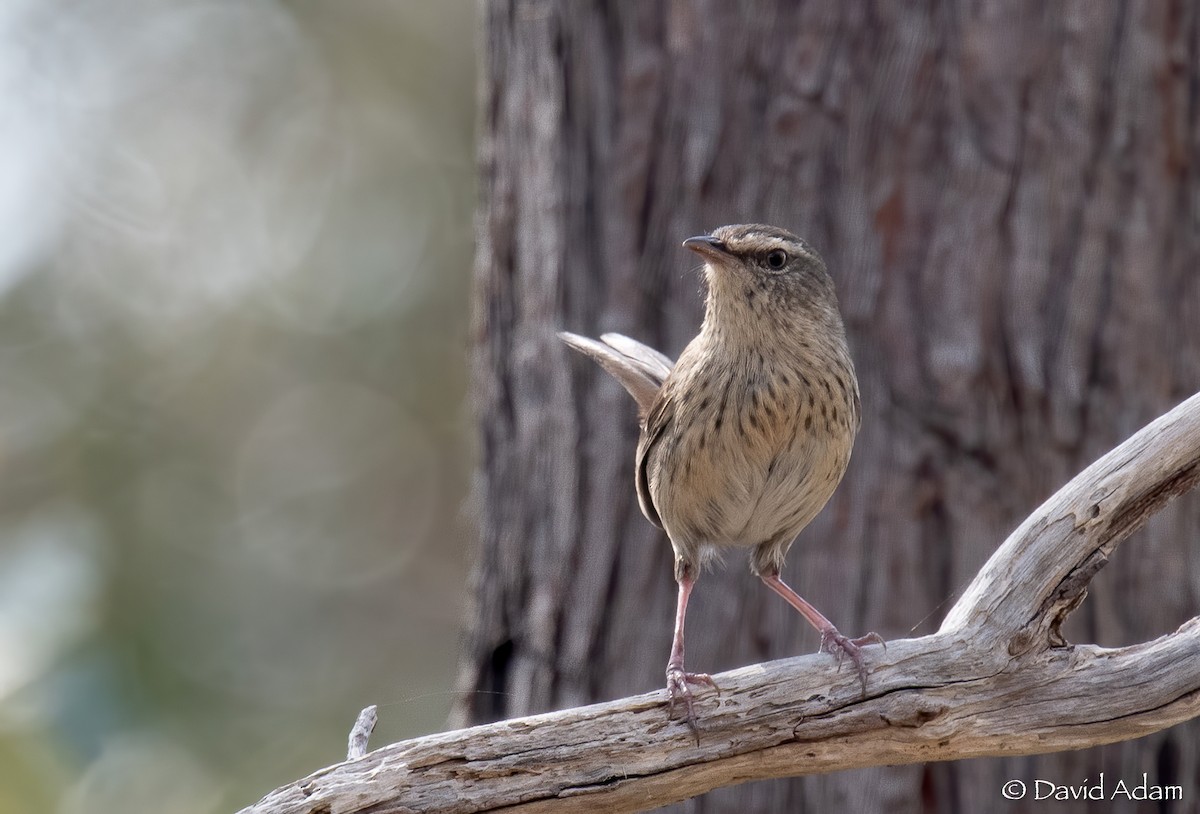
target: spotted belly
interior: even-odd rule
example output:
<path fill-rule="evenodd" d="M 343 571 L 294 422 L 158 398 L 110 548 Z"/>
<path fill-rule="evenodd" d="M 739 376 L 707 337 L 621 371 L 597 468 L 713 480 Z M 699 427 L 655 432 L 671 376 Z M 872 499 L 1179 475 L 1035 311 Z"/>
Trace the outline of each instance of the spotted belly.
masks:
<path fill-rule="evenodd" d="M 806 431 L 801 420 L 788 428 L 786 437 L 777 431 L 773 444 L 756 443 L 738 432 L 713 434 L 703 441 L 678 437 L 664 450 L 651 483 L 655 504 L 672 540 L 686 547 L 692 543 L 720 548 L 753 546 L 788 535 L 788 542 L 813 519 L 829 499 L 845 471 L 853 438 Z"/>

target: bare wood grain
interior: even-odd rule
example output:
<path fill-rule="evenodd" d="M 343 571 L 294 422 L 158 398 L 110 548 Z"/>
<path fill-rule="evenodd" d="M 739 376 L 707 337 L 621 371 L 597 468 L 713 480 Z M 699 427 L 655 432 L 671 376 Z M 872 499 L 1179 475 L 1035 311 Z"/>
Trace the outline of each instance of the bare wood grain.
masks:
<path fill-rule="evenodd" d="M 1085 470 L 1036 510 L 1000 547 L 935 634 L 872 648 L 867 693 L 863 698 L 852 671 L 837 671 L 829 656 L 817 655 L 754 665 L 716 676 L 723 694 L 703 699 L 699 745 L 685 724 L 667 719 L 663 692 L 510 720 L 400 742 L 326 769 L 274 791 L 240 814 L 347 814 L 351 812 L 640 811 L 754 779 L 804 775 L 866 766 L 1059 751 L 1135 738 L 1200 715 L 1200 618 L 1154 641 L 1116 649 L 1065 644 L 1058 629 L 1064 616 L 1082 600 L 1089 580 L 1123 540 L 1169 500 L 1200 481 L 1200 393 L 1161 417 Z"/>

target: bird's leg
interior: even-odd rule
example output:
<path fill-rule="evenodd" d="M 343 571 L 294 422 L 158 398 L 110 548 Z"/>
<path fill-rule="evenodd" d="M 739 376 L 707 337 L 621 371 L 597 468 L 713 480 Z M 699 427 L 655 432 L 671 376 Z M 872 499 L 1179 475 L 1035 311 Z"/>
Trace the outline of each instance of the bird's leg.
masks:
<path fill-rule="evenodd" d="M 861 647 L 868 644 L 884 644 L 883 638 L 874 632 L 852 639 L 842 635 L 827 618 L 783 581 L 777 574 L 761 574 L 762 581 L 801 613 L 805 618 L 821 635 L 820 650 L 837 656 L 839 670 L 843 656 L 848 656 L 857 669 L 864 695 L 866 691 L 866 669 L 861 653 Z"/>
<path fill-rule="evenodd" d="M 684 671 L 684 627 L 687 603 L 695 581 L 694 570 L 689 566 L 678 562 L 676 569 L 676 577 L 678 585 L 677 607 L 671 652 L 666 670 L 667 688 L 669 700 L 668 715 L 672 715 L 677 700 L 682 698 L 686 706 L 688 725 L 695 731 L 695 718 L 693 706 L 693 694 L 688 684 L 704 684 L 719 690 L 710 675 L 702 673 L 689 673 Z"/>

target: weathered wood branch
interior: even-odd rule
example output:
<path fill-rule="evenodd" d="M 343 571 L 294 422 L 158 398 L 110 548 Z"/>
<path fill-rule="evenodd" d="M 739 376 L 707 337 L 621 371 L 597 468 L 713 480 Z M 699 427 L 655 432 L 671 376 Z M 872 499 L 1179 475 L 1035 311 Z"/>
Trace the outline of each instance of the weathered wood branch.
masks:
<path fill-rule="evenodd" d="M 1084 599 L 1088 583 L 1118 545 L 1170 499 L 1193 487 L 1200 478 L 1200 397 L 1194 395 L 1086 469 L 1038 509 L 1006 541 L 983 568 L 936 634 L 870 649 L 870 674 L 865 698 L 853 670 L 837 671 L 828 655 L 814 655 L 747 667 L 716 676 L 723 693 L 700 701 L 700 744 L 685 724 L 667 717 L 664 691 L 600 704 L 511 720 L 395 743 L 279 788 L 241 814 L 346 814 L 350 812 L 639 811 L 745 781 L 879 765 L 1073 749 L 1143 736 L 1200 714 L 1200 618 L 1154 641 L 1116 649 L 1064 643 L 1060 623 Z"/>

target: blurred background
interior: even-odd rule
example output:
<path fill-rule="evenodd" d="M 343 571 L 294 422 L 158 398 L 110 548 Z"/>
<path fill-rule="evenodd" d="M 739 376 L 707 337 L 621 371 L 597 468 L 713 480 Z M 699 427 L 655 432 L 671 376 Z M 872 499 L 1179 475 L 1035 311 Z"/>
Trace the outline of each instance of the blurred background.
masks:
<path fill-rule="evenodd" d="M 346 734 L 361 706 L 381 705 L 374 745 L 443 728 L 447 716 L 466 588 L 471 424 L 466 400 L 468 299 L 474 198 L 475 10 L 469 1 L 339 3 L 214 0 L 195 2 L 12 0 L 0 5 L 0 234 L 0 787 L 0 812 L 211 812 L 237 809 L 282 783 L 344 757 Z"/>

